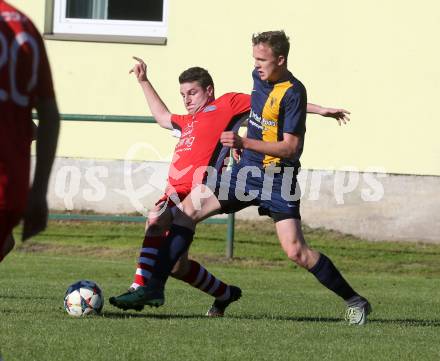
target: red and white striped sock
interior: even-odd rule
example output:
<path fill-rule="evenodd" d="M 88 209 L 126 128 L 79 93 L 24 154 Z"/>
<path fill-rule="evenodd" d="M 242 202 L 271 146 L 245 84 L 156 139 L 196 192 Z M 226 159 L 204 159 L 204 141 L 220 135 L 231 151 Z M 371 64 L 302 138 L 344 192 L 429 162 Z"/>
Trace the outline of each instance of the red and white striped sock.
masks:
<path fill-rule="evenodd" d="M 137 289 L 140 286 L 145 286 L 148 282 L 151 277 L 151 273 L 155 264 L 159 248 L 162 241 L 167 237 L 168 231 L 163 234 L 158 236 L 153 236 L 146 234 L 141 248 L 135 273 L 133 282 L 131 288 Z"/>
<path fill-rule="evenodd" d="M 230 287 L 226 284 L 217 278 L 209 272 L 201 265 L 197 261 L 190 260 L 190 270 L 181 280 L 202 291 L 214 297 L 218 300 L 223 301 L 230 297 Z"/>

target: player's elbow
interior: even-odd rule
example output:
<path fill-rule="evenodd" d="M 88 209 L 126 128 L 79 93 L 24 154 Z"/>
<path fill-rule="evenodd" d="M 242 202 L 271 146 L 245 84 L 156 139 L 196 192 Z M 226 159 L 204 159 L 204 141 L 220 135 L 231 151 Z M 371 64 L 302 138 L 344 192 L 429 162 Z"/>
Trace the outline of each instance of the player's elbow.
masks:
<path fill-rule="evenodd" d="M 295 157 L 298 151 L 298 147 L 296 146 L 289 146 L 284 149 L 283 148 L 283 153 L 282 158 L 284 158 L 291 159 Z"/>
<path fill-rule="evenodd" d="M 298 153 L 300 149 L 300 139 L 297 137 L 289 135 L 287 138 L 286 136 L 283 142 L 282 141 L 282 145 L 281 152 L 282 152 L 281 157 L 284 158 L 291 159 L 295 157 Z"/>
<path fill-rule="evenodd" d="M 171 121 L 171 114 L 169 113 L 162 113 L 164 114 L 156 115 L 154 117 L 156 121 L 162 128 L 169 129 L 173 129 Z"/>
<path fill-rule="evenodd" d="M 285 158 L 290 159 L 294 157 L 296 153 L 296 152 L 292 150 L 286 150 L 283 155 L 282 158 Z"/>

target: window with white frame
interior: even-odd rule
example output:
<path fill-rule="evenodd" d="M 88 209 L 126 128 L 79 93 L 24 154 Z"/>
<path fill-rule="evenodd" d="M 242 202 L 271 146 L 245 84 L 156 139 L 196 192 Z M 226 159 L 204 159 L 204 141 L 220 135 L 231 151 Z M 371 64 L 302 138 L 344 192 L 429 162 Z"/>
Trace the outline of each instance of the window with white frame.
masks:
<path fill-rule="evenodd" d="M 47 38 L 79 40 L 148 43 L 165 44 L 167 35 L 167 14 L 168 0 L 47 0 L 50 4 L 45 8 L 52 11 L 51 16 L 46 16 L 45 34 Z"/>

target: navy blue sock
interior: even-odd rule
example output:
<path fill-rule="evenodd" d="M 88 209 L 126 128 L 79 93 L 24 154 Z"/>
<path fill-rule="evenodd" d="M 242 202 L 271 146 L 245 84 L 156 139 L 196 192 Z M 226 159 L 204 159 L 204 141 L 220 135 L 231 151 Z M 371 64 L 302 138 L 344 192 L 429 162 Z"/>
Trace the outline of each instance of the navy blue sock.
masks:
<path fill-rule="evenodd" d="M 351 287 L 328 257 L 321 253 L 317 263 L 309 271 L 317 278 L 319 282 L 332 291 L 341 297 L 346 301 L 354 296 L 358 295 Z"/>
<path fill-rule="evenodd" d="M 173 224 L 170 228 L 169 234 L 160 246 L 154 267 L 153 267 L 151 279 L 148 283 L 152 288 L 163 288 L 174 266 L 182 254 L 183 254 L 188 250 L 193 239 L 194 233 L 191 229 L 181 226 Z"/>

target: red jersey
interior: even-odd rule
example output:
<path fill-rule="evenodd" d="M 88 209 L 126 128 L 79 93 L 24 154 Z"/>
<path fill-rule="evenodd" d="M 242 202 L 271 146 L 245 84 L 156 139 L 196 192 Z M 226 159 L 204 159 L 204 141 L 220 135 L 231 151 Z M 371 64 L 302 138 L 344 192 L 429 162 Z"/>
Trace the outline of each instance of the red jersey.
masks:
<path fill-rule="evenodd" d="M 168 177 L 168 184 L 173 187 L 184 188 L 190 188 L 202 183 L 205 177 L 205 173 L 208 166 L 214 167 L 218 170 L 222 168 L 224 160 L 223 147 L 219 141 L 221 133 L 224 131 L 237 129 L 242 121 L 242 116 L 250 110 L 250 96 L 246 94 L 236 93 L 227 93 L 207 105 L 199 112 L 195 114 L 183 115 L 172 115 L 171 120 L 174 128 L 180 130 L 181 134 L 180 140 L 176 146 Z"/>
<path fill-rule="evenodd" d="M 54 93 L 51 75 L 46 53 L 42 39 L 38 31 L 30 20 L 22 13 L 4 1 L 0 0 L 0 209 L 21 208 L 25 200 L 29 183 L 29 170 L 30 146 L 32 134 L 31 120 L 31 112 L 37 98 L 54 98 Z"/>

